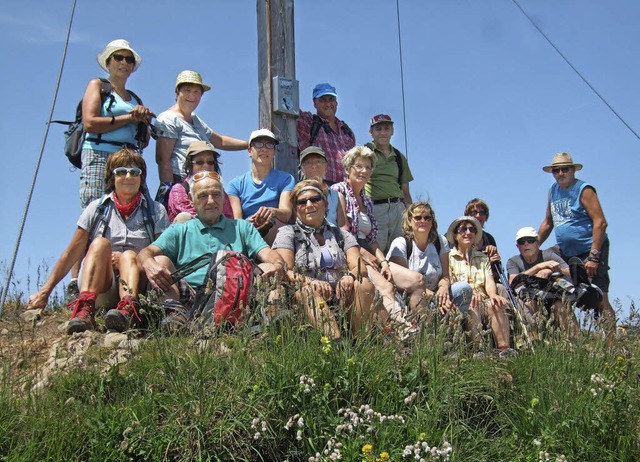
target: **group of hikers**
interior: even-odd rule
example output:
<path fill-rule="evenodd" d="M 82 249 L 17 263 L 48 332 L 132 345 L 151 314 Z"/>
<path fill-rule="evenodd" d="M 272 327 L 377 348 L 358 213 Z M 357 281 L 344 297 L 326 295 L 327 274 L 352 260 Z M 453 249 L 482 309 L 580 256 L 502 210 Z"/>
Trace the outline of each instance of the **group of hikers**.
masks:
<path fill-rule="evenodd" d="M 376 326 L 405 340 L 426 325 L 448 314 L 459 315 L 470 345 L 481 345 L 481 331 L 490 329 L 498 355 L 511 355 L 514 345 L 510 330 L 515 320 L 535 340 L 539 316 L 552 319 L 570 340 L 579 332 L 574 308 L 593 309 L 610 336 L 615 328 L 615 315 L 608 301 L 608 240 L 604 215 L 594 188 L 574 176 L 583 167 L 567 153 L 558 153 L 543 170 L 552 174 L 555 181 L 549 191 L 546 216 L 538 229 L 522 226 L 514 237 L 519 254 L 508 260 L 505 273 L 494 237 L 482 229 L 489 217 L 489 205 L 476 197 L 442 234 L 430 202 L 413 202 L 408 184 L 414 179 L 406 157 L 391 144 L 395 121 L 387 114 L 374 115 L 370 121 L 371 142 L 358 146 L 352 129 L 336 116 L 338 101 L 337 89 L 325 82 L 313 87 L 314 113 L 302 111 L 297 121 L 300 179 L 273 167 L 279 138 L 265 127 L 252 132 L 246 141 L 214 132 L 194 112 L 209 87 L 195 70 L 180 71 L 175 84 L 175 104 L 157 116 L 125 87 L 129 75 L 140 67 L 142 57 L 123 39 L 111 41 L 97 57 L 112 87 L 105 96 L 101 79 L 90 81 L 82 102 L 82 117 L 86 133 L 82 147 L 80 194 L 83 209 L 73 238 L 39 291 L 29 297 L 30 309 L 43 309 L 56 285 L 71 271 L 71 289 L 78 288 L 69 305 L 73 310 L 66 332 L 71 334 L 96 328 L 95 313 L 103 309 L 106 329 L 122 332 L 143 326 L 139 296 L 154 288 L 165 313 L 159 327 L 168 333 L 185 332 L 202 314 L 202 293 L 211 281 L 211 271 L 205 264 L 177 279 L 176 272 L 204 256 L 228 250 L 248 257 L 255 266 L 254 277 L 273 282 L 253 289 L 265 291 L 263 313 L 267 322 L 292 311 L 336 341 L 343 336 L 358 336 Z M 246 150 L 251 158 L 251 170 L 225 184 L 222 180 L 218 150 Z M 157 133 L 156 156 L 160 186 L 153 200 L 146 186 L 148 170 L 140 151 L 148 144 L 150 131 Z M 539 249 L 554 229 L 558 246 L 545 250 Z"/>

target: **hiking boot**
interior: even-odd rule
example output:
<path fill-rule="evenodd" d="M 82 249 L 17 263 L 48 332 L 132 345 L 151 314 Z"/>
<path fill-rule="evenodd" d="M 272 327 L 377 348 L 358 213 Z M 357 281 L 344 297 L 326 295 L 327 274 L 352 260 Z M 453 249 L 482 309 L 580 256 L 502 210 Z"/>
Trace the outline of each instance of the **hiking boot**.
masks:
<path fill-rule="evenodd" d="M 88 292 L 82 292 L 74 302 L 68 304 L 67 307 L 73 310 L 70 321 L 67 326 L 67 334 L 70 335 L 77 332 L 83 332 L 87 330 L 95 329 L 96 326 L 94 316 L 96 295 Z"/>
<path fill-rule="evenodd" d="M 160 324 L 160 329 L 168 335 L 177 335 L 186 330 L 191 317 L 191 311 L 185 307 L 178 301 L 171 299 L 167 299 L 164 303 L 164 308 L 166 313 L 164 318 Z"/>
<path fill-rule="evenodd" d="M 500 359 L 504 359 L 511 358 L 517 356 L 517 351 L 511 348 L 506 348 L 499 351 L 498 356 Z"/>
<path fill-rule="evenodd" d="M 77 279 L 72 279 L 67 286 L 65 292 L 65 300 L 67 303 L 71 303 L 77 299 L 80 293 Z"/>
<path fill-rule="evenodd" d="M 115 309 L 109 310 L 105 316 L 105 324 L 107 329 L 118 332 L 124 332 L 133 326 L 138 327 L 141 323 L 141 319 L 139 315 L 140 308 L 138 300 L 130 296 L 125 296 L 119 302 Z"/>

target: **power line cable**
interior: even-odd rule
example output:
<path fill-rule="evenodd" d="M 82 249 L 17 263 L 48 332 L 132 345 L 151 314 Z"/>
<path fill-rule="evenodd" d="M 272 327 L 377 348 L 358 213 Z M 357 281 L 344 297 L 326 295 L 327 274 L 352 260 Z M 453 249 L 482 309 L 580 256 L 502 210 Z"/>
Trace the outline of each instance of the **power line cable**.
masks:
<path fill-rule="evenodd" d="M 554 49 L 573 70 L 586 84 L 601 100 L 622 123 L 640 140 L 640 136 L 608 102 L 594 87 L 580 72 L 559 49 L 527 13 L 516 0 L 512 0 L 514 4 L 518 7 L 523 14 Z"/>
<path fill-rule="evenodd" d="M 400 11 L 399 4 L 399 0 L 396 0 L 397 18 L 398 41 L 399 49 L 400 68 L 401 80 L 402 107 L 403 119 L 404 132 L 405 146 L 405 155 L 408 159 L 409 155 L 408 150 L 407 129 L 406 116 L 405 91 L 404 84 L 403 61 L 402 45 L 401 34 Z"/>
<path fill-rule="evenodd" d="M 19 230 L 17 239 L 8 272 L 7 280 L 2 295 L 2 299 L 0 305 L 0 318 L 2 316 L 9 287 L 22 236 L 34 189 L 43 155 L 43 153 L 48 135 L 50 124 L 54 111 L 63 71 L 66 57 L 74 14 L 77 0 L 73 0 L 69 21 L 60 68 L 58 75 L 56 86 L 45 130 L 40 150 L 29 191 Z"/>

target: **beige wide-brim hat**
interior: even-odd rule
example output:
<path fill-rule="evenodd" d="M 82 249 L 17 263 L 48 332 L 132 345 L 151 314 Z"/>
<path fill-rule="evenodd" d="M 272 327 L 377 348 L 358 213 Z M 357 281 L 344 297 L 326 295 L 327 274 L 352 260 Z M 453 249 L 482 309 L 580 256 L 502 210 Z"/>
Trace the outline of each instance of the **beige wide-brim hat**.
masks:
<path fill-rule="evenodd" d="M 188 148 L 186 156 L 188 157 L 196 155 L 203 152 L 212 152 L 217 159 L 221 155 L 216 151 L 214 146 L 210 143 L 206 141 L 199 140 L 190 144 Z"/>
<path fill-rule="evenodd" d="M 482 239 L 482 226 L 479 221 L 475 218 L 470 216 L 462 216 L 455 219 L 449 226 L 446 235 L 448 242 L 455 243 L 455 238 L 456 230 L 459 224 L 465 222 L 470 222 L 476 227 L 476 231 L 474 243 L 474 247 L 478 245 Z"/>
<path fill-rule="evenodd" d="M 178 74 L 176 79 L 175 90 L 177 91 L 179 85 L 184 84 L 193 84 L 201 86 L 203 93 L 210 90 L 211 88 L 210 86 L 203 83 L 201 75 L 198 72 L 190 70 L 184 70 Z"/>
<path fill-rule="evenodd" d="M 103 69 L 107 72 L 109 72 L 108 68 L 106 63 L 109 57 L 115 52 L 119 50 L 129 50 L 133 55 L 135 59 L 135 63 L 133 69 L 133 73 L 137 70 L 141 64 L 142 60 L 141 56 L 132 48 L 127 40 L 121 39 L 116 40 L 112 41 L 98 54 L 96 58 L 99 65 Z"/>
<path fill-rule="evenodd" d="M 572 158 L 569 153 L 563 152 L 560 153 L 556 153 L 554 156 L 551 164 L 543 167 L 544 172 L 551 173 L 554 168 L 570 166 L 573 166 L 576 171 L 583 169 L 583 165 L 578 163 L 574 163 Z"/>

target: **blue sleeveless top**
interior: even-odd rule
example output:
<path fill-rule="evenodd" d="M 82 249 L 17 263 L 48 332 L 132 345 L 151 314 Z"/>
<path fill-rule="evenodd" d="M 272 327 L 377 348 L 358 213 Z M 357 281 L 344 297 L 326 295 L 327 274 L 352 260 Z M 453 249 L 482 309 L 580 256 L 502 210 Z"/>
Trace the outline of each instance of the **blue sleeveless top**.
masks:
<path fill-rule="evenodd" d="M 563 191 L 556 182 L 550 187 L 550 208 L 557 242 L 563 254 L 567 256 L 575 256 L 589 252 L 592 244 L 593 222 L 580 202 L 580 197 L 584 189 L 592 186 L 577 178 L 574 183 Z"/>
<path fill-rule="evenodd" d="M 127 114 L 140 103 L 134 96 L 130 94 L 131 98 L 129 101 L 124 101 L 117 93 L 112 92 L 102 105 L 100 115 L 103 117 L 117 116 Z M 122 143 L 128 143 L 135 146 L 137 142 L 135 138 L 137 129 L 137 122 L 133 122 L 116 129 L 103 133 L 100 139 Z M 98 134 L 85 133 L 85 140 L 83 144 L 83 149 L 90 149 L 96 151 L 102 151 L 111 153 L 120 150 L 122 147 L 107 143 L 97 143 L 86 140 L 86 138 L 95 138 Z M 113 104 L 109 107 L 111 100 L 111 95 L 115 98 Z"/>

